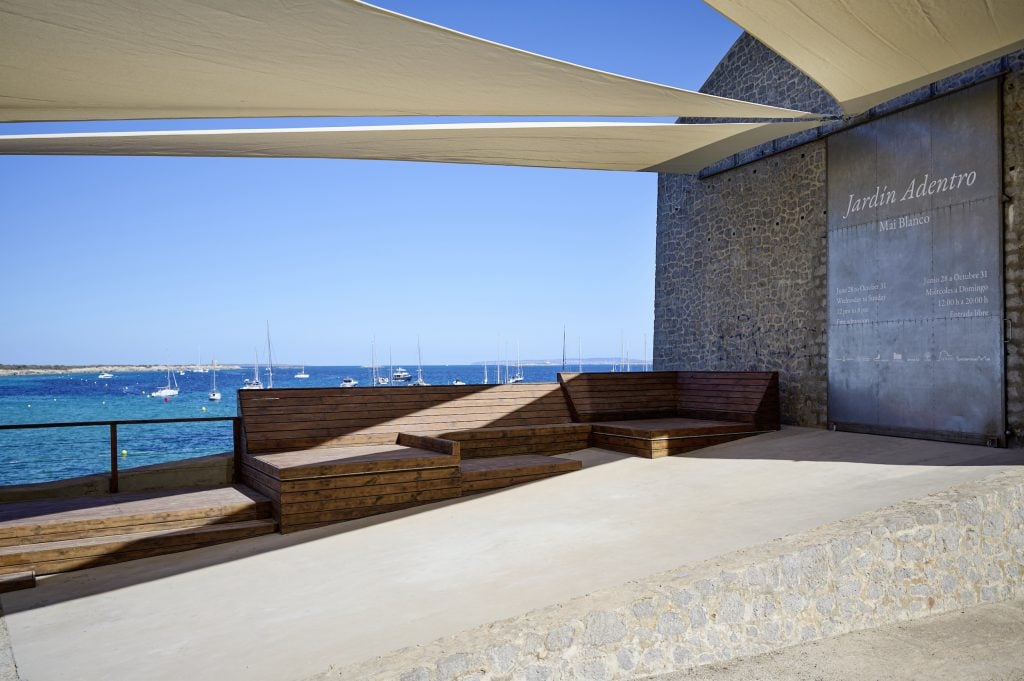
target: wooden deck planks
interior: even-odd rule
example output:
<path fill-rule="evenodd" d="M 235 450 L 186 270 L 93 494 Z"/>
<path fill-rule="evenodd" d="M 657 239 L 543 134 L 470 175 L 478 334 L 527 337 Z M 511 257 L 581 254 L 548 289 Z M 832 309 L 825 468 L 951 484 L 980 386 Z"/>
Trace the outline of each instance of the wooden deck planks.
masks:
<path fill-rule="evenodd" d="M 171 491 L 143 494 L 108 495 L 73 499 L 61 499 L 0 504 L 0 546 L 8 546 L 31 541 L 44 541 L 52 535 L 59 535 L 65 538 L 115 534 L 124 528 L 186 527 L 192 525 L 206 525 L 226 519 L 245 520 L 268 517 L 270 500 L 240 486 L 232 486 L 199 490 Z"/>
<path fill-rule="evenodd" d="M 41 543 L 0 549 L 0 574 L 18 573 L 29 567 L 37 574 L 49 574 L 171 553 L 272 533 L 277 525 L 271 518 L 238 522 L 221 523 L 204 527 L 142 532 Z"/>
<path fill-rule="evenodd" d="M 37 574 L 48 574 L 174 552 L 272 532 L 276 529 L 271 500 L 245 487 L 233 486 L 196 490 L 185 490 L 0 504 L 0 575 L 31 571 Z"/>

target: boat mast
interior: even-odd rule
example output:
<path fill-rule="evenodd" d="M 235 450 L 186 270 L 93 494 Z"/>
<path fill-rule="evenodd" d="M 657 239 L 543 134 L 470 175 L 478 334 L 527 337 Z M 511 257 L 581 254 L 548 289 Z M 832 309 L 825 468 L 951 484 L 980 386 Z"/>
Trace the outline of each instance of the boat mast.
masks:
<path fill-rule="evenodd" d="M 578 370 L 581 374 L 583 372 L 582 355 L 582 340 L 580 336 L 577 342 L 579 342 L 578 359 L 579 363 Z"/>
<path fill-rule="evenodd" d="M 563 324 L 563 333 L 562 356 L 562 371 L 564 372 L 566 368 L 566 328 Z"/>
<path fill-rule="evenodd" d="M 489 383 L 488 376 L 488 362 L 485 358 L 483 365 L 484 363 L 484 369 L 483 384 L 486 384 L 485 385 Z"/>
<path fill-rule="evenodd" d="M 420 338 L 418 334 L 417 339 L 418 365 L 418 371 L 417 378 L 419 383 L 422 384 L 423 383 L 422 372 L 422 366 L 421 349 Z"/>
<path fill-rule="evenodd" d="M 376 365 L 375 346 L 375 335 L 371 341 L 371 385 L 377 386 L 378 382 L 378 373 Z"/>
<path fill-rule="evenodd" d="M 268 362 L 268 388 L 273 388 L 273 372 L 272 349 L 269 325 L 269 319 L 266 324 L 267 330 L 267 340 Z"/>

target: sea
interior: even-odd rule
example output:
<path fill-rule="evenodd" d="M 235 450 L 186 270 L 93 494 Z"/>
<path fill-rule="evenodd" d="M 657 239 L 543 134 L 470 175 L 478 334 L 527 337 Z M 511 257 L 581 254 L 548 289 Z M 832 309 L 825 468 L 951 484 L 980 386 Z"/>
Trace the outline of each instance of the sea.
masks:
<path fill-rule="evenodd" d="M 166 372 L 114 372 L 114 378 L 102 379 L 96 374 L 68 373 L 19 376 L 0 376 L 0 424 L 12 424 L 235 416 L 237 412 L 237 391 L 253 373 L 252 368 L 217 370 L 217 386 L 222 395 L 221 401 L 208 401 L 213 373 L 174 374 L 180 393 L 170 398 L 150 398 L 150 393 L 167 384 Z M 44 482 L 110 471 L 109 429 L 105 427 L 71 427 L 17 430 L 0 430 L 0 485 Z M 118 427 L 119 468 L 124 469 L 230 451 L 232 447 L 231 422 L 124 425 Z M 311 387 L 338 387 L 343 377 L 358 379 L 360 387 L 371 385 L 370 369 L 356 366 L 306 366 L 307 379 L 294 379 L 299 368 L 274 368 L 274 388 Z M 458 379 L 470 385 L 484 383 L 483 365 L 423 366 L 423 380 L 432 385 L 447 385 Z M 522 366 L 524 383 L 555 382 L 561 365 Z M 583 371 L 609 371 L 611 366 L 583 364 Z M 489 381 L 495 383 L 494 365 L 488 367 Z M 416 378 L 416 366 L 405 368 Z M 398 383 L 392 389 L 414 389 Z M 573 365 L 566 369 L 573 372 L 580 367 Z M 260 379 L 267 384 L 265 372 Z"/>

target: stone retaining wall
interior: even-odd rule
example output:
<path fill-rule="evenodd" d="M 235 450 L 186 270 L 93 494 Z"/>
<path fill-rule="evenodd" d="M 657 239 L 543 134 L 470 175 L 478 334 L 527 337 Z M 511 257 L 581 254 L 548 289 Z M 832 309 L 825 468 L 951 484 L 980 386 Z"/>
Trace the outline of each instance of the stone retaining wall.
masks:
<path fill-rule="evenodd" d="M 316 679 L 427 681 L 581 680 L 592 681 L 633 678 L 764 652 L 797 643 L 985 603 L 1024 597 L 1024 471 L 1009 471 L 922 498 L 665 573 L 552 606 L 343 669 L 326 672 Z"/>

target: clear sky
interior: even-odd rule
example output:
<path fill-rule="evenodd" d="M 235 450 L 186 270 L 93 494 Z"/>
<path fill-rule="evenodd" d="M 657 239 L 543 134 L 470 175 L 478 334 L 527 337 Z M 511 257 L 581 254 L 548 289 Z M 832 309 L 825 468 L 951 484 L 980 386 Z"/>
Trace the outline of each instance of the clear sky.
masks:
<path fill-rule="evenodd" d="M 371 338 L 376 337 L 379 359 L 392 347 L 395 363 L 415 363 L 417 334 L 421 338 L 424 364 L 458 363 L 493 358 L 499 345 L 520 346 L 522 358 L 560 358 L 563 324 L 572 356 L 581 338 L 585 356 L 618 356 L 622 336 L 637 357 L 645 334 L 650 353 L 653 312 L 656 174 L 340 160 L 36 157 L 0 157 L 0 363 L 92 363 L 193 362 L 201 346 L 204 361 L 247 362 L 264 343 L 265 323 L 270 320 L 277 361 L 310 364 L 362 364 L 369 360 Z M 588 66 L 696 90 L 741 31 L 702 3 L 691 0 L 378 0 L 380 6 L 495 41 Z M 0 133 L 361 124 L 366 119 L 260 120 L 239 120 L 0 125 Z M 387 119 L 387 123 L 420 122 L 424 119 Z"/>

